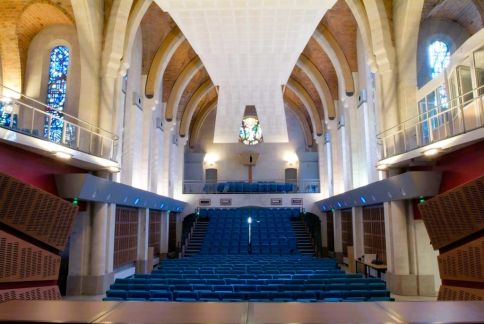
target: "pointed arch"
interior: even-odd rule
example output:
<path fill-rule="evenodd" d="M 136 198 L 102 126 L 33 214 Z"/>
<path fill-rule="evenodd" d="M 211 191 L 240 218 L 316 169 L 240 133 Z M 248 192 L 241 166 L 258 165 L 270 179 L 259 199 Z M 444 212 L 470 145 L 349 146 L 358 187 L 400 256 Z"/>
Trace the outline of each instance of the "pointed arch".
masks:
<path fill-rule="evenodd" d="M 190 99 L 185 108 L 181 120 L 179 130 L 179 134 L 181 137 L 185 137 L 189 129 L 190 123 L 194 113 L 196 109 L 202 100 L 214 87 L 213 82 L 209 79 L 202 83 L 199 87 L 193 94 Z"/>

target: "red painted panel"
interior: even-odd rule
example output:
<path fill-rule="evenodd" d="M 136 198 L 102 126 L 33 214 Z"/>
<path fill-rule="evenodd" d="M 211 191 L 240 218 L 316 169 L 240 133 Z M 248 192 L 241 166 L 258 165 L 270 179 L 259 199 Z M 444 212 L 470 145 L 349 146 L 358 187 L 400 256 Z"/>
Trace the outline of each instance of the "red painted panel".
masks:
<path fill-rule="evenodd" d="M 443 172 L 440 190 L 441 193 L 446 191 L 484 175 L 484 141 L 480 142 L 457 151 L 447 154 L 438 160 L 434 169 Z"/>
<path fill-rule="evenodd" d="M 22 181 L 44 190 L 53 194 L 57 194 L 57 190 L 54 177 L 55 174 L 74 173 L 88 172 L 87 171 L 66 164 L 53 158 L 48 158 L 4 143 L 0 143 L 0 172 L 10 175 Z"/>

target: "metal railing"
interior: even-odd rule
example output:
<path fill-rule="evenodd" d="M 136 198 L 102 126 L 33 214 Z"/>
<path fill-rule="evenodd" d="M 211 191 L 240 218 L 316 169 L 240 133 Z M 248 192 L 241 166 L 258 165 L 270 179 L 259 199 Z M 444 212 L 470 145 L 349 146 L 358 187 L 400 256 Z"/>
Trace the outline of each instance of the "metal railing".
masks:
<path fill-rule="evenodd" d="M 420 114 L 401 123 L 377 135 L 377 137 L 382 149 L 382 154 L 381 159 L 384 159 L 420 148 L 439 141 L 483 127 L 484 123 L 484 85 L 483 85 Z"/>
<path fill-rule="evenodd" d="M 255 181 L 251 182 L 240 180 L 231 180 L 212 182 L 207 182 L 199 180 L 184 180 L 183 185 L 183 194 L 239 194 L 262 193 L 320 193 L 320 184 L 319 179 L 304 179 L 297 183 L 287 182 L 283 180 L 266 181 Z"/>
<path fill-rule="evenodd" d="M 35 99 L 28 97 L 9 88 L 0 84 L 2 88 L 6 89 L 11 93 L 16 93 L 19 99 L 4 96 L 0 97 L 0 127 L 27 135 L 99 157 L 115 161 L 118 142 L 117 136 L 105 130 L 64 112 L 55 109 Z"/>

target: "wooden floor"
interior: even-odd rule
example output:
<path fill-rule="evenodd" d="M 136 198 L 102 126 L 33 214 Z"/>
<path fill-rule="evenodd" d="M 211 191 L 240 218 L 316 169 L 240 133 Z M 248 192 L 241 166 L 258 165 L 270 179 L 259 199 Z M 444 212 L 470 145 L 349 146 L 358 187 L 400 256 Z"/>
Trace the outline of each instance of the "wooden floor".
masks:
<path fill-rule="evenodd" d="M 111 302 L 89 301 L 11 301 L 0 304 L 0 322 L 5 323 L 25 322 L 36 323 L 128 323 L 133 324 L 144 323 L 330 323 L 417 323 L 484 322 L 484 302 L 369 302 L 347 303 L 203 303 L 149 302 Z"/>

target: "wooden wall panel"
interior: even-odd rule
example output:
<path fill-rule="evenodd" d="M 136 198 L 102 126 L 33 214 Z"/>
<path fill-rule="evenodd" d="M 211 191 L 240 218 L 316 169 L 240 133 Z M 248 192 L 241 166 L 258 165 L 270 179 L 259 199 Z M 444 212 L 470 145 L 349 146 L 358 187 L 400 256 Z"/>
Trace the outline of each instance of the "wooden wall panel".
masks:
<path fill-rule="evenodd" d="M 462 301 L 479 300 L 484 300 L 484 289 L 476 289 L 454 286 L 442 285 L 439 291 L 438 300 Z"/>
<path fill-rule="evenodd" d="M 369 254 L 377 254 L 377 259 L 381 261 L 386 264 L 386 240 L 385 231 L 384 210 L 383 205 L 377 205 L 373 206 L 367 206 L 363 208 L 364 253 Z"/>
<path fill-rule="evenodd" d="M 342 210 L 341 213 L 341 223 L 342 237 L 342 241 L 343 255 L 348 258 L 348 246 L 353 246 L 353 236 L 352 215 L 352 210 L 350 209 L 348 210 Z"/>
<path fill-rule="evenodd" d="M 149 221 L 150 219 L 149 232 L 149 244 L 148 242 L 149 247 L 153 247 L 153 255 L 158 255 L 160 252 L 160 248 L 161 226 L 161 213 L 160 211 L 150 210 L 150 214 Z"/>
<path fill-rule="evenodd" d="M 484 237 L 481 237 L 466 244 L 462 245 L 447 252 L 443 253 L 438 256 L 438 261 L 441 279 L 446 280 L 458 280 L 465 281 L 484 282 Z"/>
<path fill-rule="evenodd" d="M 125 207 L 121 206 L 116 206 L 116 219 L 114 245 L 114 269 L 127 264 L 132 264 L 136 261 L 137 255 L 138 224 L 138 212 L 136 208 Z"/>
<path fill-rule="evenodd" d="M 7 225 L 59 250 L 63 250 L 66 245 L 78 207 L 67 201 L 32 186 L 28 185 L 9 176 L 0 173 L 0 221 Z"/>
<path fill-rule="evenodd" d="M 5 302 L 9 300 L 58 300 L 62 299 L 59 290 L 57 286 L 45 286 L 41 287 L 34 287 L 15 289 L 8 289 L 0 290 L 0 302 Z"/>
<path fill-rule="evenodd" d="M 51 280 L 55 281 L 58 279 L 60 262 L 60 256 L 47 251 L 5 232 L 0 230 L 0 283 L 9 282 Z"/>
<path fill-rule="evenodd" d="M 441 194 L 418 206 L 430 237 L 434 249 L 440 249 L 452 243 L 472 234 L 484 229 L 484 176 L 475 180 Z"/>

